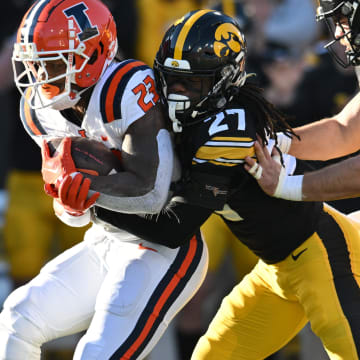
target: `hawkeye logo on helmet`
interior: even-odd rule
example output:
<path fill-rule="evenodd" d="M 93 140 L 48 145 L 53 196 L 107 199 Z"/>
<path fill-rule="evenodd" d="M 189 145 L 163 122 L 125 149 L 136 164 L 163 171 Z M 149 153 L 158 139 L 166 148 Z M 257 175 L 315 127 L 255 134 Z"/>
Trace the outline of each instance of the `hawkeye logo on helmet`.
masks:
<path fill-rule="evenodd" d="M 78 35 L 80 41 L 85 41 L 98 35 L 99 35 L 98 27 L 92 25 L 88 16 L 85 11 L 88 10 L 87 6 L 83 3 L 79 3 L 63 11 L 66 17 L 69 18 L 73 17 L 81 31 Z"/>
<path fill-rule="evenodd" d="M 238 54 L 244 47 L 244 41 L 240 32 L 238 28 L 234 25 L 230 23 L 224 23 L 219 26 L 216 30 L 215 35 L 214 50 L 215 54 L 219 57 L 227 56 L 232 51 Z"/>
<path fill-rule="evenodd" d="M 174 67 L 179 67 L 179 65 L 178 61 L 174 60 L 171 62 L 171 66 Z"/>

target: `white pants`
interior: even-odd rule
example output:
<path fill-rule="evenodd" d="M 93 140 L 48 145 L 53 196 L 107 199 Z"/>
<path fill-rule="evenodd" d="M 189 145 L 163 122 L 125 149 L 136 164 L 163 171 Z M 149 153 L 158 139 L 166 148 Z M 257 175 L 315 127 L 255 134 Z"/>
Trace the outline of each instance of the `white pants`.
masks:
<path fill-rule="evenodd" d="M 0 360 L 40 360 L 40 349 L 42 344 L 53 339 L 88 329 L 77 345 L 74 356 L 75 360 L 110 359 L 143 359 L 155 345 L 176 313 L 190 300 L 202 283 L 207 269 L 208 255 L 205 243 L 197 236 L 188 243 L 176 249 L 172 249 L 138 239 L 130 241 L 121 241 L 130 234 L 125 233 L 108 234 L 101 227 L 94 225 L 86 234 L 83 242 L 66 251 L 44 266 L 39 275 L 27 284 L 11 293 L 4 305 L 4 309 L 0 315 Z"/>

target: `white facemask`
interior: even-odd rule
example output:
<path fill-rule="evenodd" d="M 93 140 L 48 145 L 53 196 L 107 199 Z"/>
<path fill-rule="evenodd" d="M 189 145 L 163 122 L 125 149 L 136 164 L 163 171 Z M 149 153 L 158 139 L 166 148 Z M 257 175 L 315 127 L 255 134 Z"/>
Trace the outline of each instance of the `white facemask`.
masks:
<path fill-rule="evenodd" d="M 51 100 L 45 99 L 41 94 L 41 101 L 43 105 L 43 107 L 48 107 L 55 110 L 59 111 L 64 110 L 70 108 L 74 106 L 78 103 L 81 98 L 81 94 L 85 92 L 88 88 L 85 88 L 80 91 L 72 90 L 72 96 L 67 92 L 57 95 L 50 99 Z"/>

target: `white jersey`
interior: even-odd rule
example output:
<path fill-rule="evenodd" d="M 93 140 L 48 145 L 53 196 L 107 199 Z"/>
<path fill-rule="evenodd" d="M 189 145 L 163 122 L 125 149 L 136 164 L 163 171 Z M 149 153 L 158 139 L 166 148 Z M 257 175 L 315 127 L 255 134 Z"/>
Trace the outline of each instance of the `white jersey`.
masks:
<path fill-rule="evenodd" d="M 26 101 L 27 91 L 21 101 L 20 112 L 22 121 L 29 135 L 41 146 L 43 139 L 49 140 L 56 137 L 80 136 L 96 140 L 101 142 L 113 151 L 121 151 L 124 136 L 130 125 L 145 115 L 159 100 L 159 96 L 156 91 L 153 72 L 151 68 L 142 62 L 135 60 L 128 60 L 118 63 L 114 62 L 110 65 L 94 88 L 84 117 L 80 126 L 64 117 L 65 110 L 60 111 L 47 107 L 33 110 Z M 167 189 L 169 189 L 173 166 L 173 156 L 170 136 L 166 129 L 161 129 L 157 136 L 159 156 L 159 162 L 156 179 L 153 189 L 144 195 L 136 197 L 121 197 L 121 202 L 118 197 L 109 194 L 101 193 L 96 205 L 112 210 L 122 212 L 151 214 L 160 212 L 168 197 Z"/>
<path fill-rule="evenodd" d="M 80 127 L 65 118 L 60 111 L 48 107 L 34 110 L 30 108 L 25 99 L 22 98 L 20 109 L 21 119 L 29 135 L 41 146 L 42 140 L 57 137 L 80 136 L 90 138 L 100 141 L 109 148 L 121 150 L 123 137 L 130 125 L 142 116 L 155 105 L 159 98 L 155 90 L 154 79 L 152 69 L 140 61 L 132 60 L 128 60 L 118 63 L 112 63 L 105 72 L 100 80 L 96 85 L 90 99 L 88 107 Z"/>

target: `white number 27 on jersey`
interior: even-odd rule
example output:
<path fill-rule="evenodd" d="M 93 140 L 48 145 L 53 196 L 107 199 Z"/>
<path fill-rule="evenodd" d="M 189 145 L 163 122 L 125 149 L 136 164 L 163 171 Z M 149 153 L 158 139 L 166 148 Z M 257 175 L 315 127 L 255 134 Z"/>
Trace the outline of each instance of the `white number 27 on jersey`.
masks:
<path fill-rule="evenodd" d="M 212 136 L 217 133 L 220 132 L 225 131 L 229 129 L 228 125 L 226 123 L 222 124 L 222 120 L 223 121 L 225 117 L 224 112 L 222 112 L 217 114 L 215 120 L 214 120 L 209 128 L 209 135 Z M 245 130 L 246 125 L 245 122 L 245 111 L 242 109 L 228 109 L 224 111 L 228 115 L 237 115 L 237 130 Z"/>

